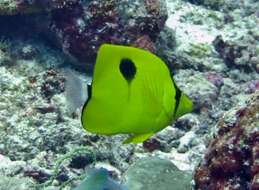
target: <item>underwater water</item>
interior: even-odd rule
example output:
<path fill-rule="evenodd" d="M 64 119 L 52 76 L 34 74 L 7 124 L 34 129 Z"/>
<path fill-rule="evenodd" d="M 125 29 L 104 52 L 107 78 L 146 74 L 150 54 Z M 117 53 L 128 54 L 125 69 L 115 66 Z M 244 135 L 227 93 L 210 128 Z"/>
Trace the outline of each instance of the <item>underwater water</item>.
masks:
<path fill-rule="evenodd" d="M 87 0 L 0 0 L 0 170 L 0 190 L 149 190 L 259 190 L 259 0 Z M 121 46 L 111 46 L 106 44 L 112 44 Z"/>

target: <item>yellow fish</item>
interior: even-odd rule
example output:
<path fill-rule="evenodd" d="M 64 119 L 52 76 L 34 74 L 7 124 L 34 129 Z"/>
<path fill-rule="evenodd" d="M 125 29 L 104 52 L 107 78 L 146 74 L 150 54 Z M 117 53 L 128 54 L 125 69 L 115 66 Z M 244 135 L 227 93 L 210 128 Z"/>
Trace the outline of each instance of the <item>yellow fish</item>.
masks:
<path fill-rule="evenodd" d="M 123 142 L 126 143 L 139 143 L 145 141 L 153 135 L 167 126 L 173 121 L 184 114 L 192 111 L 192 101 L 183 93 L 179 90 L 170 74 L 169 70 L 165 63 L 157 56 L 145 50 L 132 47 L 116 45 L 104 44 L 99 49 L 94 70 L 92 85 L 88 88 L 88 99 L 83 108 L 81 117 L 82 125 L 87 131 L 103 135 L 130 134 L 131 136 Z"/>

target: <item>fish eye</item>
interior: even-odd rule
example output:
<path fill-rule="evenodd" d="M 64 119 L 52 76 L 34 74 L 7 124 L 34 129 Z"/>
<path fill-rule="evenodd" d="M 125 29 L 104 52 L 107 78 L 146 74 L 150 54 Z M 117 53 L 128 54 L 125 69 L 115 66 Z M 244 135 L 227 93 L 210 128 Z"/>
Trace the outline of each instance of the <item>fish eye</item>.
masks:
<path fill-rule="evenodd" d="M 136 67 L 134 63 L 131 59 L 127 58 L 123 58 L 120 62 L 120 71 L 124 78 L 129 82 L 131 82 L 131 81 L 134 77 L 136 73 Z"/>

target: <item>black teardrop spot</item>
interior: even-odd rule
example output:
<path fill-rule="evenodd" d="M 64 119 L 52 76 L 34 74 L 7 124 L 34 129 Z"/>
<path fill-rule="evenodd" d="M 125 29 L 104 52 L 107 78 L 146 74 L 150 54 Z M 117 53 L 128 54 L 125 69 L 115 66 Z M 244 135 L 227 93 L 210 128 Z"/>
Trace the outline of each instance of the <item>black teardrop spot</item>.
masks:
<path fill-rule="evenodd" d="M 125 79 L 129 82 L 131 82 L 131 81 L 134 77 L 136 73 L 136 67 L 133 61 L 127 58 L 123 58 L 120 63 L 120 71 Z"/>

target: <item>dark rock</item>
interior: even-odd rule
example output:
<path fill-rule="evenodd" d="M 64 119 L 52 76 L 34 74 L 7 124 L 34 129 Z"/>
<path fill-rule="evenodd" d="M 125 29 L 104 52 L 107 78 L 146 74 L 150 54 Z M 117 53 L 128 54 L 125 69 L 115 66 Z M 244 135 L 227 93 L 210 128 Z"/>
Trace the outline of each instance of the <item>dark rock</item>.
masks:
<path fill-rule="evenodd" d="M 174 124 L 174 128 L 175 127 L 182 130 L 187 131 L 189 131 L 192 127 L 194 124 L 192 120 L 191 120 L 187 117 L 183 117 L 179 118 Z"/>
<path fill-rule="evenodd" d="M 219 190 L 228 189 L 233 189 L 244 190 L 257 189 L 258 184 L 259 164 L 259 134 L 258 127 L 259 119 L 258 121 L 259 103 L 259 93 L 257 92 L 252 97 L 245 107 L 240 108 L 234 112 L 230 112 L 224 115 L 224 118 L 219 121 L 218 128 L 218 135 L 211 141 L 204 159 L 196 169 L 194 177 L 196 185 L 195 189 L 199 190 L 208 189 L 215 189 Z M 231 121 L 227 121 L 230 117 Z"/>
<path fill-rule="evenodd" d="M 56 178 L 59 182 L 65 182 L 69 180 L 68 171 L 68 170 L 64 168 L 66 167 L 63 167 L 59 170 L 61 170 L 58 174 Z"/>
<path fill-rule="evenodd" d="M 162 146 L 160 142 L 155 138 L 150 138 L 152 139 L 149 139 L 143 143 L 143 145 L 144 149 L 150 152 L 153 152 L 155 150 L 161 150 L 162 148 Z"/>
<path fill-rule="evenodd" d="M 43 114 L 56 112 L 57 110 L 57 108 L 53 106 L 49 106 L 47 107 L 36 107 L 35 109 L 39 112 Z"/>
<path fill-rule="evenodd" d="M 69 165 L 70 167 L 78 169 L 82 169 L 86 167 L 87 165 L 91 164 L 94 160 L 94 159 L 93 155 L 85 154 L 83 155 L 78 155 L 72 158 L 72 159 Z"/>
<path fill-rule="evenodd" d="M 61 75 L 54 70 L 49 70 L 44 73 L 43 78 L 44 81 L 41 87 L 41 92 L 44 97 L 48 100 L 50 100 L 51 99 L 53 95 L 58 94 L 64 92 L 65 88 L 65 80 L 64 76 Z"/>
<path fill-rule="evenodd" d="M 170 152 L 173 146 L 174 147 L 178 147 L 179 143 L 180 145 L 179 139 L 183 136 L 185 132 L 182 130 L 176 128 L 168 127 L 158 133 L 148 140 L 143 143 L 143 145 L 144 149 L 150 152 L 152 152 L 156 150 L 158 150 L 166 152 Z"/>
<path fill-rule="evenodd" d="M 24 176 L 29 177 L 31 177 L 39 183 L 43 183 L 47 181 L 51 176 L 51 174 L 39 168 L 33 168 L 35 167 L 29 168 L 30 167 L 24 169 Z"/>

